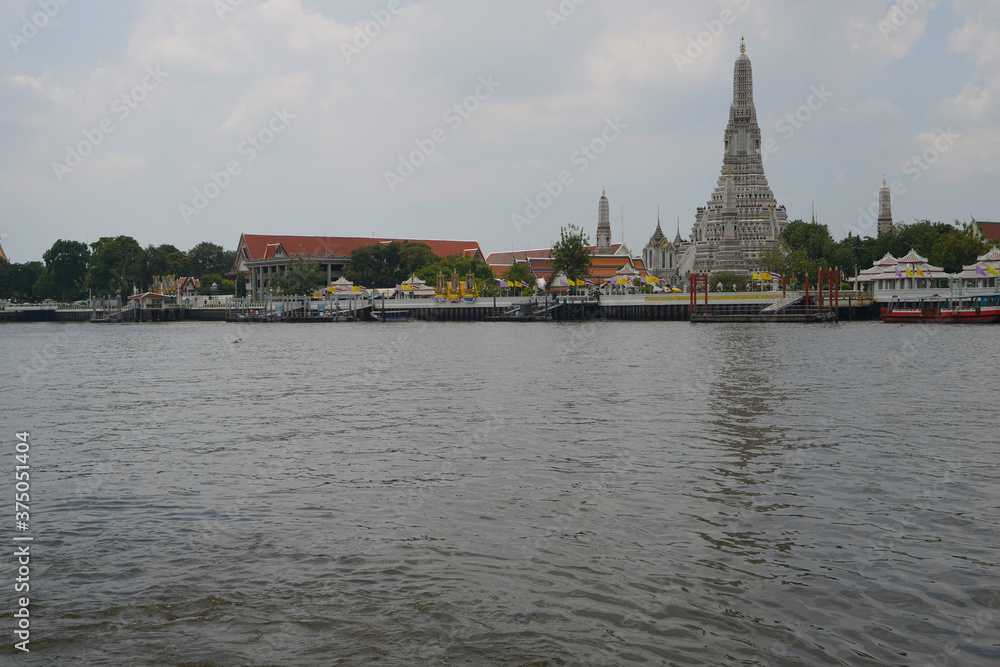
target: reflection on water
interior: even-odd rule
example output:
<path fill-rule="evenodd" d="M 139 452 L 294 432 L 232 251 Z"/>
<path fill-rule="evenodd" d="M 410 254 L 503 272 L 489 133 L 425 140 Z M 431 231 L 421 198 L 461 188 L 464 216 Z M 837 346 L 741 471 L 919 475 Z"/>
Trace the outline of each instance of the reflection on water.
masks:
<path fill-rule="evenodd" d="M 941 329 L 948 344 L 913 346 L 912 331 L 877 324 L 756 326 L 602 322 L 535 326 L 470 324 L 330 325 L 6 325 L 1 328 L 2 377 L 10 423 L 33 432 L 36 543 L 42 563 L 32 584 L 32 654 L 18 658 L 26 664 L 758 664 L 994 664 L 998 659 L 997 444 L 982 434 L 993 415 L 995 339 L 989 327 Z"/>

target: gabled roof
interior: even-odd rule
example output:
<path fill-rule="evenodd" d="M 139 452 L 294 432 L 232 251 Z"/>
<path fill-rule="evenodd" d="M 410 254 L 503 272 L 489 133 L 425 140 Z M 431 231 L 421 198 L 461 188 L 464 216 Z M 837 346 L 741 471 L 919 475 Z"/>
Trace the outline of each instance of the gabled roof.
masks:
<path fill-rule="evenodd" d="M 957 277 L 965 279 L 992 278 L 996 275 L 992 271 L 1000 272 L 1000 249 L 994 247 L 987 253 L 979 257 L 975 264 L 963 266 L 963 271 L 957 274 Z"/>
<path fill-rule="evenodd" d="M 531 257 L 549 257 L 552 248 L 546 248 L 544 249 L 536 249 L 519 251 L 501 252 L 497 252 L 491 253 L 487 258 L 487 263 L 491 264 L 495 262 L 502 262 L 511 264 L 519 260 L 525 260 Z"/>
<path fill-rule="evenodd" d="M 598 279 L 605 278 L 613 278 L 623 270 L 638 274 L 645 273 L 645 267 L 635 259 L 625 256 L 600 255 L 592 257 L 591 266 L 585 277 Z M 548 258 L 530 258 L 527 263 L 530 269 L 536 278 L 548 279 L 551 274 L 552 259 Z"/>
<path fill-rule="evenodd" d="M 932 279 L 947 278 L 949 274 L 945 273 L 943 268 L 930 265 L 926 259 L 917 254 L 912 248 L 906 255 L 898 260 L 888 253 L 872 267 L 860 272 L 857 279 L 858 282 L 870 282 L 876 280 L 890 280 L 898 278 L 907 277 L 906 272 L 910 271 L 914 277 L 920 277 Z M 918 268 L 924 275 L 917 273 Z"/>
<path fill-rule="evenodd" d="M 331 237 L 243 234 L 238 245 L 233 270 L 244 270 L 241 264 L 246 261 L 252 261 L 284 256 L 292 257 L 305 256 L 349 258 L 351 251 L 359 247 L 396 241 L 412 241 L 426 243 L 436 255 L 443 257 L 458 255 L 486 260 L 478 241 L 464 241 L 355 237 Z"/>
<path fill-rule="evenodd" d="M 926 258 L 922 257 L 912 248 L 906 255 L 897 261 L 902 264 L 907 263 L 927 263 L 928 260 Z"/>
<path fill-rule="evenodd" d="M 977 261 L 986 261 L 991 262 L 996 261 L 1000 261 L 1000 248 L 992 247 L 990 251 L 983 255 L 979 257 Z"/>
<path fill-rule="evenodd" d="M 1000 222 L 980 221 L 973 220 L 973 225 L 977 227 L 981 236 L 989 241 L 1000 241 Z"/>
<path fill-rule="evenodd" d="M 552 248 L 537 248 L 533 250 L 513 250 L 509 252 L 491 252 L 485 261 L 498 273 L 503 273 L 499 269 L 505 270 L 510 266 L 519 262 L 526 262 L 530 259 L 546 259 L 552 255 Z M 588 251 L 595 257 L 625 256 L 617 254 L 622 250 L 622 243 L 611 243 L 611 254 L 597 255 L 597 245 L 586 246 Z"/>

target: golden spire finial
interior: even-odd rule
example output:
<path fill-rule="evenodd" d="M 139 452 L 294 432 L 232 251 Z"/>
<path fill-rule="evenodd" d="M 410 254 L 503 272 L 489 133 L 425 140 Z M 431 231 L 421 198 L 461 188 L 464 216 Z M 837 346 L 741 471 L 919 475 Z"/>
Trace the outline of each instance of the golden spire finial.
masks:
<path fill-rule="evenodd" d="M 745 54 L 746 50 L 746 46 L 745 43 L 744 38 L 745 37 L 741 36 L 741 43 L 740 48 L 741 54 Z"/>
<path fill-rule="evenodd" d="M 606 196 L 606 190 L 605 186 L 602 186 L 602 196 Z"/>
<path fill-rule="evenodd" d="M 885 175 L 883 175 L 883 187 L 887 187 L 887 185 Z"/>

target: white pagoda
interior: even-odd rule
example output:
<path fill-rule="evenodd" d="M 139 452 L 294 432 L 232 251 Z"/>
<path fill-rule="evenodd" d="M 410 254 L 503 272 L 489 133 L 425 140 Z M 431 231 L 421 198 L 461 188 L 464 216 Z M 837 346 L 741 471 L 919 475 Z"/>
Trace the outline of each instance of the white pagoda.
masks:
<path fill-rule="evenodd" d="M 889 252 L 872 267 L 861 272 L 857 277 L 849 280 L 858 286 L 864 286 L 869 290 L 873 297 L 890 292 L 897 292 L 901 290 L 928 289 L 935 287 L 935 281 L 950 278 L 950 274 L 944 272 L 943 268 L 931 265 L 912 248 L 904 257 L 897 259 Z"/>
<path fill-rule="evenodd" d="M 979 257 L 974 265 L 963 266 L 963 271 L 955 276 L 963 281 L 963 287 L 974 288 L 998 288 L 1000 284 L 998 280 L 1000 273 L 1000 249 L 994 247 L 987 253 Z"/>

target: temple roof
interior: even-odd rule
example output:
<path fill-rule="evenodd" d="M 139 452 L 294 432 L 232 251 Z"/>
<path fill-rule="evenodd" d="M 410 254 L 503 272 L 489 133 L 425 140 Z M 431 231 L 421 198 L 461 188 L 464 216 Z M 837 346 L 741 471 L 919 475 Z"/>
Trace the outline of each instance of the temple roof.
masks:
<path fill-rule="evenodd" d="M 669 243 L 661 228 L 660 221 L 658 217 L 656 229 L 654 233 L 647 244 L 645 248 L 656 247 L 660 247 L 668 244 Z"/>
<path fill-rule="evenodd" d="M 1000 241 L 1000 222 L 978 221 L 973 219 L 973 224 L 978 230 L 982 237 L 988 241 Z"/>
<path fill-rule="evenodd" d="M 978 257 L 978 261 L 1000 261 L 1000 248 L 992 247 L 990 251 L 983 255 Z"/>
<path fill-rule="evenodd" d="M 281 255 L 282 250 L 287 256 L 349 257 L 351 251 L 356 248 L 375 244 L 399 241 L 421 242 L 427 244 L 436 255 L 443 257 L 458 254 L 467 257 L 486 259 L 477 241 L 463 241 L 354 237 L 332 237 L 242 234 L 237 250 L 237 256 L 233 266 L 234 270 L 243 270 L 238 267 L 241 262 L 268 259 Z"/>
<path fill-rule="evenodd" d="M 930 265 L 926 259 L 917 254 L 912 248 L 906 255 L 898 260 L 888 253 L 872 267 L 860 272 L 858 276 L 858 282 L 870 282 L 874 280 L 890 280 L 905 277 L 914 277 L 934 279 L 950 277 L 941 267 Z M 913 276 L 907 275 L 908 270 Z"/>

